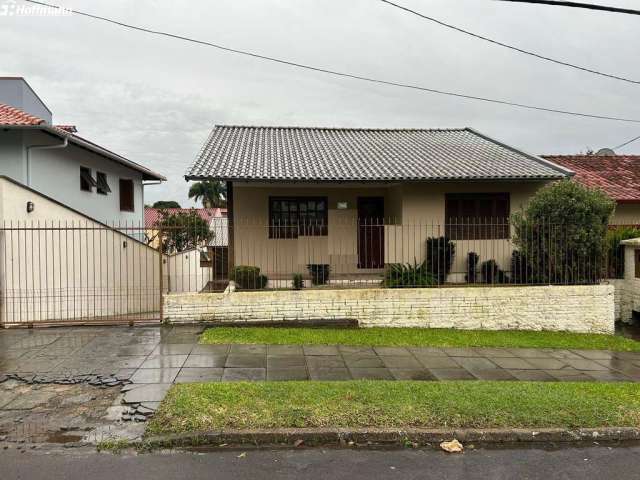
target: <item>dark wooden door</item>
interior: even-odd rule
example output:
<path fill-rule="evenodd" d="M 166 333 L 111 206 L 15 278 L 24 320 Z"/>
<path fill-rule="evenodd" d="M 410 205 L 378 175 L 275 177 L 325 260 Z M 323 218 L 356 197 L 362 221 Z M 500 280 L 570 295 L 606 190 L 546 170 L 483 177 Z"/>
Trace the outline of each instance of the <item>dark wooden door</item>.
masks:
<path fill-rule="evenodd" d="M 382 268 L 384 265 L 384 197 L 360 197 L 358 200 L 358 268 Z"/>

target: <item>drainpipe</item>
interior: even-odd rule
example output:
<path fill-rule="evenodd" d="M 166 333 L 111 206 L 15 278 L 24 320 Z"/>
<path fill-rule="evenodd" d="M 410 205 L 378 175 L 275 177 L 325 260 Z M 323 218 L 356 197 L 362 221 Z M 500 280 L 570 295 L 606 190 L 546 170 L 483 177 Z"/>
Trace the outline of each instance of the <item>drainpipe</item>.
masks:
<path fill-rule="evenodd" d="M 26 183 L 27 186 L 31 187 L 31 150 L 59 149 L 68 147 L 68 137 L 64 137 L 63 142 L 59 144 L 47 145 L 34 145 L 26 147 L 27 176 Z"/>

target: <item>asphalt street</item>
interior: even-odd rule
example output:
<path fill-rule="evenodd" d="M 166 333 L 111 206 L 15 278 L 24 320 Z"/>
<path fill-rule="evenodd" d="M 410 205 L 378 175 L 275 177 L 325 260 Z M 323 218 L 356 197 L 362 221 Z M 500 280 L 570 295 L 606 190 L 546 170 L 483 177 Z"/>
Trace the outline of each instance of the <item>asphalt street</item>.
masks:
<path fill-rule="evenodd" d="M 182 478 L 193 480 L 202 479 L 332 479 L 347 478 L 351 480 L 387 478 L 400 479 L 419 479 L 432 478 L 452 480 L 491 479 L 640 479 L 640 447 L 599 447 L 550 450 L 539 449 L 471 450 L 455 455 L 433 450 L 348 450 L 316 449 L 280 450 L 233 450 L 202 453 L 177 452 L 133 455 L 117 455 L 84 451 L 65 451 L 59 452 L 3 450 L 0 454 L 0 476 L 3 480 L 24 479 L 32 480 L 73 479 L 93 480 L 112 479 L 158 480 Z"/>

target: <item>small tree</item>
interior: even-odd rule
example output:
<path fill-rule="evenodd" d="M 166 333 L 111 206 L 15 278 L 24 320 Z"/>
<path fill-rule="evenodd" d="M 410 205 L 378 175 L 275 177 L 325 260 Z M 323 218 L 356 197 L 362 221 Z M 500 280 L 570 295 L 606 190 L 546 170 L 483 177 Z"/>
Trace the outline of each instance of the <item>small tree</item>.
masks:
<path fill-rule="evenodd" d="M 180 252 L 202 246 L 206 245 L 213 237 L 213 233 L 210 229 L 208 223 L 203 219 L 193 210 L 188 213 L 183 213 L 169 214 L 165 211 L 161 211 L 162 219 L 157 222 L 154 228 L 162 232 L 161 244 L 163 253 Z"/>
<path fill-rule="evenodd" d="M 169 200 L 161 200 L 154 203 L 153 203 L 152 207 L 158 209 L 177 208 L 181 208 L 180 204 L 178 202 Z"/>
<path fill-rule="evenodd" d="M 531 273 L 531 280 L 537 283 L 592 283 L 598 280 L 603 273 L 604 259 L 606 251 L 605 240 L 609 219 L 615 208 L 615 203 L 600 190 L 590 189 L 572 181 L 561 181 L 545 187 L 537 192 L 524 212 L 513 215 L 514 235 L 513 240 L 523 258 L 527 260 Z"/>
<path fill-rule="evenodd" d="M 431 237 L 427 238 L 426 242 L 425 259 L 427 271 L 437 279 L 438 284 L 443 284 L 446 280 L 451 271 L 455 254 L 455 244 L 445 235 L 440 237 Z"/>

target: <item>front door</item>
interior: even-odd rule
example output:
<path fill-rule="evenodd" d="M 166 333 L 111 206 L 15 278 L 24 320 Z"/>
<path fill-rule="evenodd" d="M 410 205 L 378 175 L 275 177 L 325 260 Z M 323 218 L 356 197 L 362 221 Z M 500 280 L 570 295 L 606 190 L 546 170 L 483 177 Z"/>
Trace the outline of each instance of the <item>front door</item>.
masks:
<path fill-rule="evenodd" d="M 358 202 L 358 268 L 369 269 L 382 268 L 384 265 L 384 197 L 359 197 Z"/>

